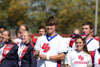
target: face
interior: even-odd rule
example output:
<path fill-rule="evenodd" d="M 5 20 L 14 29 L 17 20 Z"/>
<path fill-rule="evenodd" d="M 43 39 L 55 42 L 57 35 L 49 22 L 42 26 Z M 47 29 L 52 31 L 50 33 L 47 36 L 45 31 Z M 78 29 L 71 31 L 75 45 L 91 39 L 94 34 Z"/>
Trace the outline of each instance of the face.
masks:
<path fill-rule="evenodd" d="M 25 31 L 26 31 L 26 30 L 25 26 L 21 25 L 23 26 L 20 26 L 19 31 L 21 34 Z"/>
<path fill-rule="evenodd" d="M 85 44 L 83 42 L 81 38 L 75 40 L 77 41 L 75 42 L 77 50 L 80 51 L 82 51 Z"/>
<path fill-rule="evenodd" d="M 30 37 L 29 36 L 28 32 L 24 32 L 22 35 L 22 42 L 25 43 L 29 42 Z"/>
<path fill-rule="evenodd" d="M 46 30 L 48 34 L 54 34 L 52 33 L 56 32 L 56 26 L 54 25 L 50 26 L 46 26 Z"/>
<path fill-rule="evenodd" d="M 45 35 L 45 30 L 43 29 L 39 29 L 39 36 Z"/>
<path fill-rule="evenodd" d="M 79 30 L 77 28 L 76 30 L 75 28 L 74 33 L 79 34 Z"/>
<path fill-rule="evenodd" d="M 8 31 L 4 31 L 2 34 L 2 40 L 3 42 L 7 42 L 10 38 L 9 34 L 8 36 L 9 32 Z"/>
<path fill-rule="evenodd" d="M 86 25 L 82 26 L 82 33 L 86 33 L 84 34 L 89 35 L 91 33 L 91 29 L 90 29 L 89 25 Z"/>

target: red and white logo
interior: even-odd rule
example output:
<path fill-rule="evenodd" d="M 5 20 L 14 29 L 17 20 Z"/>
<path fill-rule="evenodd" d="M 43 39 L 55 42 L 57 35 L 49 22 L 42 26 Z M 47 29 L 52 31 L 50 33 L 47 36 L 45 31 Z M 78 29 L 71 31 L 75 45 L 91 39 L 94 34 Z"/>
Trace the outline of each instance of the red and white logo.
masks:
<path fill-rule="evenodd" d="M 78 58 L 79 59 L 82 61 L 84 60 L 84 57 L 81 55 L 79 55 Z"/>
<path fill-rule="evenodd" d="M 78 64 L 87 64 L 88 62 L 87 61 L 83 61 L 84 59 L 85 58 L 81 55 L 78 56 L 79 61 L 76 61 L 73 63 Z"/>
<path fill-rule="evenodd" d="M 42 48 L 44 51 L 42 52 L 48 52 L 50 48 L 49 44 L 48 43 L 44 43 L 42 47 Z"/>

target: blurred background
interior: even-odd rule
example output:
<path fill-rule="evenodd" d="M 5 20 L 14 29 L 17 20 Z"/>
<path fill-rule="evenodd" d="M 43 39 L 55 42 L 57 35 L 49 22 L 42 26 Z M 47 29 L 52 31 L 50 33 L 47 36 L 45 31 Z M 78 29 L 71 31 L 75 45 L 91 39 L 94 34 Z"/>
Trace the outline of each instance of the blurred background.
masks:
<path fill-rule="evenodd" d="M 95 24 L 95 18 L 96 4 L 96 0 L 0 0 L 0 26 L 4 26 L 9 29 L 13 31 L 14 30 L 17 28 L 18 28 L 18 26 L 22 24 L 26 24 L 30 29 L 31 32 L 33 33 L 37 33 L 38 27 L 42 25 L 45 26 L 45 20 L 46 20 L 48 16 L 53 15 L 59 18 L 60 24 L 59 22 L 59 27 L 58 32 L 61 34 L 70 34 L 73 28 L 74 29 L 76 27 L 80 29 L 81 31 L 81 24 L 85 22 L 85 21 L 89 21 L 93 22 L 94 26 Z M 98 12 L 98 20 L 97 18 L 98 23 L 97 30 L 97 34 L 100 35 L 100 5 L 99 3 Z"/>

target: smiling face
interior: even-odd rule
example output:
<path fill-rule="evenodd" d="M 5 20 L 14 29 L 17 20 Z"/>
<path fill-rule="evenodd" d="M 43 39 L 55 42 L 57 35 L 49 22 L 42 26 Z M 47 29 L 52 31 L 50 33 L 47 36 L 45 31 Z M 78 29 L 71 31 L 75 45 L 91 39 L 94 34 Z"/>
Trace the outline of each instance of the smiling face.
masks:
<path fill-rule="evenodd" d="M 48 17 L 48 18 L 46 22 L 46 31 L 49 36 L 53 36 L 57 33 L 56 32 L 58 26 L 58 22 L 59 22 L 57 18 L 53 16 L 52 16 Z"/>
<path fill-rule="evenodd" d="M 80 38 L 78 38 L 78 40 L 77 38 L 75 42 L 76 46 L 76 47 L 78 51 L 82 51 L 85 44 L 84 43 L 82 39 Z"/>
<path fill-rule="evenodd" d="M 23 26 L 20 26 L 19 31 L 21 34 L 25 31 L 26 31 L 26 30 L 25 26 L 21 25 Z"/>
<path fill-rule="evenodd" d="M 10 38 L 10 37 L 9 33 L 10 35 L 9 31 L 4 31 L 2 34 L 2 41 L 5 42 L 7 42 Z"/>
<path fill-rule="evenodd" d="M 24 43 L 28 43 L 30 39 L 29 33 L 27 31 L 24 31 L 23 35 L 22 33 L 22 42 Z"/>
<path fill-rule="evenodd" d="M 54 25 L 50 25 L 46 26 L 47 35 L 48 34 L 50 34 L 51 35 L 56 32 L 56 26 Z"/>

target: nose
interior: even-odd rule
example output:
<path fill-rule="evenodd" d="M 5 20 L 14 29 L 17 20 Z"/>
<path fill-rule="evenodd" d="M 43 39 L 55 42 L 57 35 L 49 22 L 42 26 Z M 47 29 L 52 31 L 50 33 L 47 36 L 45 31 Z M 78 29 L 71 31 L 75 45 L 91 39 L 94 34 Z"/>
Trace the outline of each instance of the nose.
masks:
<path fill-rule="evenodd" d="M 82 32 L 85 33 L 85 29 L 82 29 Z"/>

